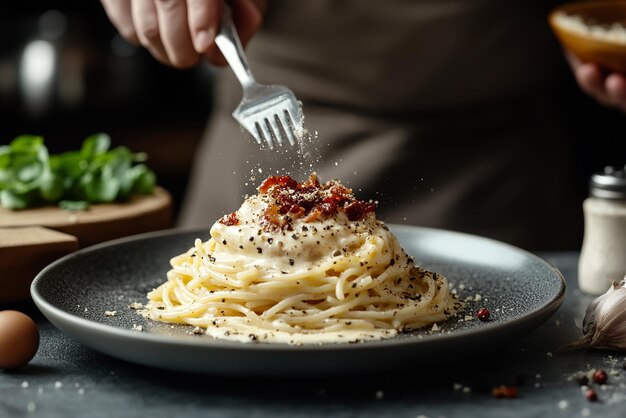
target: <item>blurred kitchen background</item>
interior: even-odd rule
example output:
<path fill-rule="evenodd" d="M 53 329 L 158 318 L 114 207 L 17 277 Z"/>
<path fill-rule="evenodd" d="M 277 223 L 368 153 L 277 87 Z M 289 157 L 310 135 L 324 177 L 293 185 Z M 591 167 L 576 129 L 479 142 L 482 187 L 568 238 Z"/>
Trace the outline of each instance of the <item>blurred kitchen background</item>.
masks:
<path fill-rule="evenodd" d="M 160 65 L 144 50 L 128 43 L 119 36 L 107 18 L 98 0 L 27 0 L 0 2 L 0 144 L 6 144 L 19 134 L 37 134 L 43 136 L 50 151 L 55 153 L 77 148 L 85 137 L 95 132 L 106 132 L 112 136 L 112 146 L 124 145 L 135 151 L 146 151 L 149 156 L 148 164 L 157 174 L 159 183 L 173 194 L 176 212 L 179 208 L 186 184 L 193 153 L 203 131 L 211 108 L 212 88 L 211 70 L 207 64 L 188 70 L 177 70 Z"/>
<path fill-rule="evenodd" d="M 17 135 L 26 133 L 43 135 L 50 150 L 54 153 L 76 148 L 86 136 L 98 132 L 108 132 L 112 137 L 114 146 L 124 145 L 135 151 L 146 151 L 149 156 L 148 164 L 157 174 L 159 183 L 172 193 L 177 212 L 185 191 L 193 155 L 211 111 L 212 85 L 212 69 L 206 64 L 187 70 L 175 70 L 159 64 L 145 50 L 130 45 L 119 36 L 107 18 L 98 0 L 23 0 L 19 2 L 5 1 L 0 3 L 0 144 L 6 144 Z M 563 118 L 571 122 L 573 148 L 577 158 L 580 200 L 586 195 L 588 176 L 608 164 L 619 165 L 626 163 L 626 116 L 618 111 L 604 109 L 578 91 L 569 71 L 564 71 L 563 88 Z M 550 167 L 537 167 L 549 174 Z"/>

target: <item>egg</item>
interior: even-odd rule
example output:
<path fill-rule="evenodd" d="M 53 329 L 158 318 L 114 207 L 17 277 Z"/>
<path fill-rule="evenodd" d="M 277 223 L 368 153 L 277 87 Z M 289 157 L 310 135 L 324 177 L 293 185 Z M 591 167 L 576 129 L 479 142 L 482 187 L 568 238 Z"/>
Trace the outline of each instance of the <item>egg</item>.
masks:
<path fill-rule="evenodd" d="M 35 322 L 28 316 L 20 312 L 11 310 L 0 311 L 0 369 L 14 369 L 26 365 L 33 358 L 37 351 L 39 344 L 39 333 Z"/>

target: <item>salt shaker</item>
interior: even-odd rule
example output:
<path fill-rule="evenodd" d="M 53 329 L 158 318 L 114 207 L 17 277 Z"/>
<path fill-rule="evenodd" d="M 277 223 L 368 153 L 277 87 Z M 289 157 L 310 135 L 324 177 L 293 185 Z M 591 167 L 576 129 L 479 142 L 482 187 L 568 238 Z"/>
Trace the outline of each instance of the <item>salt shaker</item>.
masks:
<path fill-rule="evenodd" d="M 595 295 L 604 294 L 613 281 L 620 281 L 626 274 L 626 168 L 617 169 L 613 167 L 606 167 L 603 173 L 593 174 L 590 181 L 589 196 L 583 203 L 584 218 L 585 222 L 584 236 L 579 264 L 579 286 L 582 291 Z"/>

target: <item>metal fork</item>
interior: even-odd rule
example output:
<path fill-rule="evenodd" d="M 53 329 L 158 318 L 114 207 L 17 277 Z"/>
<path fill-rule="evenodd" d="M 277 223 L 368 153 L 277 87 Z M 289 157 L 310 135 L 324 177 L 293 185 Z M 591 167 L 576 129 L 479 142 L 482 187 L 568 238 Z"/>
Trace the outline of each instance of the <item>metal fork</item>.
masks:
<path fill-rule="evenodd" d="M 260 144 L 266 143 L 273 150 L 275 142 L 281 145 L 287 140 L 292 146 L 304 134 L 303 117 L 300 105 L 292 91 L 284 86 L 274 85 L 264 85 L 256 82 L 250 70 L 228 6 L 224 5 L 220 30 L 215 41 L 243 88 L 243 99 L 235 110 L 232 115 L 256 140 Z"/>

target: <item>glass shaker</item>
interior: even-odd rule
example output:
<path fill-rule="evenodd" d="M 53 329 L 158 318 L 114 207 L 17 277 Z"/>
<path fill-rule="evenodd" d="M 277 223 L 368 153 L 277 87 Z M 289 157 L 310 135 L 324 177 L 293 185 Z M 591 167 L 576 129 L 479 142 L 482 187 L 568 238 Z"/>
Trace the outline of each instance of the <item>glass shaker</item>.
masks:
<path fill-rule="evenodd" d="M 613 167 L 606 167 L 603 173 L 593 174 L 590 181 L 589 196 L 583 203 L 584 218 L 585 222 L 583 243 L 579 263 L 579 286 L 582 291 L 596 295 L 605 293 L 613 281 L 620 281 L 626 274 L 626 168 L 617 169 Z"/>

